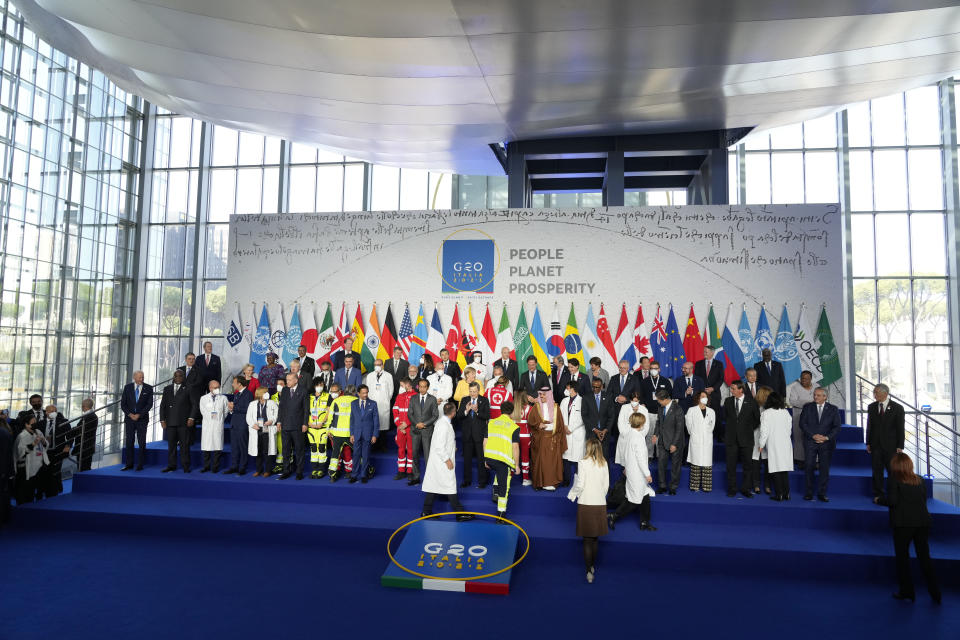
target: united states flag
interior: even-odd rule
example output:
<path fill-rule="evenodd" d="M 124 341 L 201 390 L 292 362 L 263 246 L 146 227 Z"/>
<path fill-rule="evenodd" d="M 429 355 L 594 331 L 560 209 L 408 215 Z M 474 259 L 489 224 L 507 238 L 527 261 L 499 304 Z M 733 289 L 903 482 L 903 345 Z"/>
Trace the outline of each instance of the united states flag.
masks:
<path fill-rule="evenodd" d="M 409 354 L 410 344 L 410 340 L 413 333 L 413 327 L 409 310 L 409 306 L 406 306 L 400 328 L 399 329 L 398 342 L 403 352 L 403 356 L 406 358 Z"/>

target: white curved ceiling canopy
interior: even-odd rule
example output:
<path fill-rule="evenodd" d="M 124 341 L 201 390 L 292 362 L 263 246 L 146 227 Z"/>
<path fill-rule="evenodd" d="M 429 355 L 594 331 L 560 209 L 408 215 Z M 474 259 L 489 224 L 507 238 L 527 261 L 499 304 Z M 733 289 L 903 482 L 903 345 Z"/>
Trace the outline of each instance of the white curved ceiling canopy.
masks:
<path fill-rule="evenodd" d="M 17 3 L 33 29 L 60 49 L 105 72 L 122 87 L 168 109 L 229 126 L 317 144 L 375 163 L 474 174 L 502 174 L 488 143 L 546 137 L 745 127 L 767 128 L 816 117 L 846 104 L 934 82 L 960 69 L 960 9 L 954 3 L 925 0 L 808 0 L 800 3 L 757 0 L 219 0 L 21 0 Z"/>

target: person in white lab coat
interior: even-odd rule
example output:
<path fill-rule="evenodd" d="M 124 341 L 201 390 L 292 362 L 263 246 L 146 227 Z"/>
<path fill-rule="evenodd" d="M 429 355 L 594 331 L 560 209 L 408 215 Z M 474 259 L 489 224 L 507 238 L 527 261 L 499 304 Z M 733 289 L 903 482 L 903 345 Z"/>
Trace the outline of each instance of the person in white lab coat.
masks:
<path fill-rule="evenodd" d="M 641 530 L 655 531 L 656 527 L 651 524 L 651 509 L 650 498 L 656 495 L 650 484 L 652 480 L 649 469 L 646 443 L 643 431 L 646 424 L 646 416 L 637 413 L 630 416 L 629 423 L 632 432 L 627 447 L 624 453 L 624 472 L 626 476 L 626 500 L 617 508 L 615 512 L 608 515 L 608 524 L 611 529 L 615 528 L 615 523 L 624 516 L 639 508 L 641 515 Z"/>
<path fill-rule="evenodd" d="M 803 470 L 805 466 L 804 434 L 800 426 L 800 416 L 805 405 L 814 401 L 814 395 L 815 387 L 812 382 L 812 375 L 810 371 L 804 370 L 801 374 L 799 379 L 790 384 L 787 388 L 787 406 L 792 408 L 793 430 L 793 439 L 794 459 L 796 468 Z"/>
<path fill-rule="evenodd" d="M 615 464 L 624 466 L 624 456 L 629 438 L 634 435 L 629 423 L 630 417 L 635 414 L 642 414 L 646 419 L 644 434 L 649 455 L 656 442 L 655 436 L 651 431 L 651 421 L 645 406 L 641 401 L 639 392 L 633 392 L 630 396 L 630 401 L 621 406 L 618 416 L 618 439 L 615 452 Z"/>
<path fill-rule="evenodd" d="M 563 455 L 564 463 L 562 486 L 569 486 L 572 477 L 576 472 L 576 466 L 584 456 L 586 431 L 581 412 L 582 399 L 577 392 L 577 383 L 572 382 L 567 384 L 564 398 L 561 402 L 559 408 L 562 415 L 565 428 L 567 447 Z"/>
<path fill-rule="evenodd" d="M 607 535 L 608 529 L 606 514 L 606 496 L 609 486 L 609 471 L 607 462 L 603 454 L 603 448 L 598 438 L 590 438 L 585 445 L 585 454 L 579 462 L 576 478 L 567 498 L 578 502 L 577 513 L 576 535 L 583 538 L 583 549 L 587 582 L 592 583 L 594 579 L 598 545 L 598 538 Z"/>
<path fill-rule="evenodd" d="M 689 441 L 687 461 L 690 465 L 690 476 L 689 489 L 694 492 L 701 490 L 708 492 L 712 491 L 713 433 L 716 423 L 716 418 L 714 410 L 708 406 L 710 398 L 706 391 L 701 391 L 694 397 L 694 404 L 688 409 L 685 419 L 686 428 L 689 435 Z"/>
<path fill-rule="evenodd" d="M 482 354 L 479 350 L 472 353 L 472 361 L 469 366 L 475 369 L 477 381 L 483 383 L 490 379 L 491 368 L 482 362 Z"/>
<path fill-rule="evenodd" d="M 14 458 L 16 471 L 15 490 L 16 504 L 29 503 L 42 498 L 44 494 L 42 490 L 38 491 L 38 483 L 43 467 L 49 464 L 49 457 L 47 451 L 48 441 L 42 432 L 37 426 L 36 416 L 28 410 L 21 419 L 23 429 L 18 435 L 14 444 Z"/>
<path fill-rule="evenodd" d="M 752 467 L 751 474 L 753 485 L 753 494 L 759 494 L 761 490 L 761 486 L 765 486 L 765 492 L 771 495 L 771 487 L 772 481 L 769 475 L 769 463 L 766 462 L 768 456 L 766 451 L 762 451 L 759 446 L 760 428 L 758 425 L 754 430 L 754 443 L 752 457 Z M 765 411 L 766 401 L 772 391 L 771 387 L 763 385 L 758 386 L 754 398 L 760 410 L 762 421 L 762 415 Z M 764 466 L 768 467 L 764 470 Z"/>
<path fill-rule="evenodd" d="M 791 417 L 785 408 L 783 398 L 775 391 L 769 394 L 765 403 L 765 409 L 761 415 L 758 446 L 767 453 L 768 471 L 770 473 L 774 490 L 771 499 L 780 501 L 789 499 L 789 488 L 788 473 L 793 470 L 792 423 Z"/>
<path fill-rule="evenodd" d="M 429 453 L 421 487 L 425 497 L 421 517 L 432 515 L 434 501 L 439 496 L 447 496 L 452 510 L 460 512 L 465 511 L 457 496 L 457 483 L 455 470 L 456 440 L 451 420 L 457 411 L 457 404 L 447 401 L 443 406 L 443 414 L 434 424 Z M 472 514 L 460 513 L 456 517 L 457 521 L 468 521 L 474 518 Z"/>
<path fill-rule="evenodd" d="M 437 369 L 430 372 L 426 377 L 429 384 L 429 388 L 428 393 L 436 398 L 438 405 L 442 408 L 443 404 L 452 398 L 454 391 L 453 382 L 451 376 L 443 373 L 442 369 Z"/>
<path fill-rule="evenodd" d="M 202 424 L 201 445 L 203 464 L 202 473 L 211 472 L 218 474 L 223 447 L 224 431 L 224 422 L 227 414 L 232 408 L 226 397 L 220 393 L 220 383 L 216 380 L 210 380 L 208 384 L 209 392 L 200 398 L 199 409 L 203 420 Z"/>
<path fill-rule="evenodd" d="M 272 473 L 277 453 L 276 435 L 277 431 L 276 422 L 278 414 L 278 404 L 270 398 L 269 389 L 260 386 L 255 392 L 255 401 L 250 403 L 247 410 L 247 423 L 249 431 L 248 444 L 248 455 L 256 457 L 256 471 L 252 477 L 269 477 Z"/>
<path fill-rule="evenodd" d="M 366 374 L 365 383 L 369 389 L 368 399 L 375 401 L 378 410 L 379 424 L 379 432 L 383 432 L 389 430 L 391 422 L 391 401 L 394 389 L 392 376 L 383 369 L 383 360 L 377 359 L 374 363 L 374 370 Z M 386 448 L 386 438 L 378 437 L 372 448 L 380 452 Z"/>

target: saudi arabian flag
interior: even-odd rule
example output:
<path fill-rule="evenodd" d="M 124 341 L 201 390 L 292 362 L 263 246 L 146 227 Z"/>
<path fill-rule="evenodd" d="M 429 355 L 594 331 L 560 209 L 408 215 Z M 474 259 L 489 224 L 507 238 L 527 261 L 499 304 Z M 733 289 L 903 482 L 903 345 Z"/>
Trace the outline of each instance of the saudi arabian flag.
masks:
<path fill-rule="evenodd" d="M 712 303 L 709 308 L 709 313 L 703 339 L 705 344 L 710 346 L 716 350 L 722 349 L 722 330 L 720 330 L 714 313 L 714 308 Z"/>
<path fill-rule="evenodd" d="M 521 310 L 519 315 L 514 333 L 514 340 L 516 347 L 516 360 L 521 371 L 526 371 L 526 360 L 529 356 L 534 355 L 529 333 L 529 330 L 523 305 L 521 305 Z"/>
<path fill-rule="evenodd" d="M 816 331 L 815 339 L 818 344 L 817 349 L 823 378 L 818 383 L 823 386 L 827 386 L 840 379 L 842 375 L 838 352 L 834 342 L 825 307 L 822 307 Z"/>

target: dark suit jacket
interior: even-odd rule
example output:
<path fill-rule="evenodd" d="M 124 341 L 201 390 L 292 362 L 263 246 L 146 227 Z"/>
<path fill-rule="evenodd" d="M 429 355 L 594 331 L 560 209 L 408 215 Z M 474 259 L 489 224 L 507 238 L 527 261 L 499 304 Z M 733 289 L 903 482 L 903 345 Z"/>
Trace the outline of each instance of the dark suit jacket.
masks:
<path fill-rule="evenodd" d="M 564 366 L 558 371 L 556 367 L 553 365 L 550 376 L 550 383 L 553 397 L 555 402 L 559 403 L 564 397 L 564 392 L 567 382 L 569 379 L 569 373 Z"/>
<path fill-rule="evenodd" d="M 45 415 L 42 422 L 38 423 L 38 427 L 40 431 L 47 435 L 49 444 L 48 449 L 48 455 L 51 466 L 60 463 L 69 455 L 62 452 L 64 447 L 68 447 L 73 448 L 75 435 L 76 435 L 69 425 L 67 420 L 63 414 L 58 412 L 55 417 L 53 435 L 52 439 L 47 432 L 47 419 Z"/>
<path fill-rule="evenodd" d="M 380 431 L 379 418 L 379 414 L 376 402 L 368 398 L 364 402 L 364 410 L 361 411 L 360 406 L 361 402 L 359 398 L 351 402 L 350 427 L 350 434 L 357 440 L 369 440 L 375 437 L 379 436 Z"/>
<path fill-rule="evenodd" d="M 188 388 L 190 399 L 195 409 L 196 416 L 199 417 L 199 399 L 209 391 L 203 386 L 204 382 L 202 377 L 200 368 L 196 364 L 190 370 L 189 375 L 186 374 L 186 365 L 177 368 L 184 373 L 185 377 L 184 385 Z"/>
<path fill-rule="evenodd" d="M 581 414 L 586 430 L 586 438 L 597 438 L 592 429 L 606 430 L 610 433 L 615 432 L 618 412 L 614 407 L 620 407 L 613 403 L 613 397 L 605 391 L 601 392 L 600 405 L 598 409 L 596 398 L 591 388 L 589 393 L 583 396 L 581 404 Z"/>
<path fill-rule="evenodd" d="M 754 430 L 760 426 L 760 413 L 757 404 L 744 393 L 743 404 L 738 417 L 736 409 L 736 397 L 728 397 L 724 403 L 726 426 L 724 438 L 725 446 L 747 447 L 752 448 L 754 444 Z"/>
<path fill-rule="evenodd" d="M 427 393 L 423 411 L 420 407 L 420 395 L 418 393 L 411 396 L 408 407 L 408 420 L 413 427 L 418 423 L 422 423 L 426 426 L 423 430 L 431 429 L 436 421 L 439 417 L 439 410 L 435 397 Z"/>
<path fill-rule="evenodd" d="M 345 357 L 348 354 L 341 350 L 331 356 L 331 362 L 332 370 L 335 371 L 345 367 Z M 354 368 L 361 368 L 361 362 L 360 353 L 355 351 L 350 352 L 354 357 Z"/>
<path fill-rule="evenodd" d="M 301 365 L 301 369 L 302 377 L 308 380 L 312 387 L 312 380 L 316 373 L 316 364 L 315 359 L 309 356 L 305 356 Z"/>
<path fill-rule="evenodd" d="M 779 361 L 771 360 L 771 372 L 768 373 L 766 365 L 763 361 L 757 362 L 753 366 L 757 373 L 757 384 L 760 386 L 768 386 L 779 394 L 784 398 L 786 397 L 786 383 L 782 365 Z"/>
<path fill-rule="evenodd" d="M 816 434 L 828 436 L 831 444 L 835 444 L 842 425 L 838 408 L 827 401 L 824 405 L 822 416 L 818 419 L 817 403 L 809 402 L 801 410 L 799 425 L 806 440 L 812 440 L 812 436 Z"/>
<path fill-rule="evenodd" d="M 435 364 L 434 371 L 442 371 L 451 378 L 455 387 L 462 374 L 461 370 L 457 362 L 452 359 L 449 359 L 445 366 L 443 362 L 438 360 Z"/>
<path fill-rule="evenodd" d="M 174 395 L 174 384 L 172 382 L 164 388 L 159 409 L 159 415 L 160 421 L 165 423 L 169 427 L 178 426 L 187 426 L 188 419 L 194 419 L 200 410 L 192 403 L 190 389 L 184 384 L 180 386 L 179 391 Z"/>
<path fill-rule="evenodd" d="M 660 405 L 654 397 L 655 392 L 660 389 L 665 389 L 667 392 L 672 394 L 672 383 L 667 377 L 660 375 L 657 379 L 657 383 L 654 387 L 654 380 L 651 376 L 645 379 L 641 378 L 641 384 L 640 388 L 641 394 L 641 401 L 645 406 L 648 412 L 656 414 L 660 409 Z M 613 380 L 611 377 L 611 384 Z"/>
<path fill-rule="evenodd" d="M 392 376 L 394 385 L 394 396 L 396 396 L 399 386 L 399 380 L 400 378 L 408 375 L 409 362 L 405 359 L 399 359 L 399 367 L 394 367 L 394 361 L 392 358 L 384 361 L 384 370 Z"/>
<path fill-rule="evenodd" d="M 904 417 L 904 410 L 902 405 L 888 398 L 888 405 L 882 419 L 879 414 L 879 406 L 877 402 L 871 403 L 868 408 L 866 444 L 872 447 L 881 449 L 891 454 L 897 449 L 903 449 L 905 436 Z"/>
<path fill-rule="evenodd" d="M 879 503 L 889 507 L 891 527 L 929 527 L 931 523 L 931 517 L 926 507 L 927 493 L 925 484 L 911 485 L 903 484 L 891 477 L 888 482 L 888 491 L 886 495 L 879 498 Z"/>
<path fill-rule="evenodd" d="M 121 396 L 120 408 L 124 415 L 124 424 L 132 426 L 140 426 L 149 423 L 149 412 L 153 406 L 153 387 L 145 382 L 141 387 L 139 402 L 136 397 L 136 386 L 132 381 L 124 386 Z M 140 414 L 139 420 L 133 421 L 127 416 L 130 414 Z"/>
<path fill-rule="evenodd" d="M 0 483 L 5 483 L 10 478 L 14 477 L 16 472 L 13 460 L 13 451 L 14 439 L 12 433 L 0 425 Z"/>
<path fill-rule="evenodd" d="M 719 418 L 719 412 L 721 400 L 721 388 L 724 382 L 724 363 L 720 360 L 714 358 L 711 362 L 709 376 L 706 372 L 705 360 L 700 360 L 694 364 L 694 375 L 703 379 L 706 388 L 712 387 L 714 390 L 710 396 L 710 405 L 717 413 Z"/>
<path fill-rule="evenodd" d="M 303 425 L 307 425 L 309 420 L 309 397 L 308 388 L 298 384 L 294 393 L 289 387 L 284 387 L 279 398 L 279 404 L 278 421 L 283 431 L 300 431 Z"/>
<path fill-rule="evenodd" d="M 472 415 L 465 411 L 472 401 L 469 395 L 461 399 L 457 415 L 461 428 L 462 433 L 468 433 L 468 428 L 471 433 L 486 436 L 486 431 L 487 423 L 490 417 L 490 407 L 489 400 L 482 395 L 478 396 L 477 403 L 477 411 Z"/>
<path fill-rule="evenodd" d="M 620 374 L 618 370 L 616 373 L 610 375 L 610 379 L 607 388 L 607 392 L 614 400 L 618 395 L 622 395 L 629 401 L 630 395 L 634 392 L 641 392 L 641 385 L 642 377 L 638 374 L 631 373 L 627 375 L 625 384 L 621 387 Z"/>
<path fill-rule="evenodd" d="M 351 385 L 357 387 L 362 383 L 362 375 L 360 367 L 359 366 L 351 368 L 348 378 L 345 368 L 336 370 L 333 381 L 341 386 L 341 391 L 345 391 L 346 387 Z"/>
<path fill-rule="evenodd" d="M 756 399 L 755 398 L 755 394 L 751 391 L 749 384 L 746 380 L 743 380 L 743 388 L 745 396 L 752 400 Z M 758 390 L 762 386 L 758 379 L 754 384 Z"/>
<path fill-rule="evenodd" d="M 230 424 L 231 428 L 242 428 L 247 426 L 246 416 L 248 407 L 251 402 L 255 401 L 253 394 L 246 388 L 242 388 L 240 392 L 233 395 L 233 402 L 234 406 L 230 420 Z"/>
<path fill-rule="evenodd" d="M 581 396 L 592 395 L 592 389 L 591 382 L 588 375 L 581 372 L 578 374 L 577 383 L 577 393 Z M 565 370 L 562 375 L 560 381 L 559 398 L 558 402 L 562 401 L 564 397 L 564 391 L 571 378 L 569 371 Z"/>
<path fill-rule="evenodd" d="M 209 367 L 205 364 L 206 355 L 204 352 L 197 356 L 195 364 L 201 375 L 203 394 L 207 393 L 208 389 L 208 384 L 210 380 L 216 380 L 221 383 L 222 378 L 221 361 L 220 357 L 211 353 L 211 361 Z"/>
<path fill-rule="evenodd" d="M 518 366 L 516 361 L 509 359 L 506 362 L 501 358 L 494 361 L 493 366 L 500 365 L 503 369 L 504 374 L 512 384 L 514 389 L 518 389 Z"/>
<path fill-rule="evenodd" d="M 677 401 L 673 401 L 665 408 L 661 407 L 657 418 L 656 430 L 658 438 L 657 447 L 667 451 L 671 445 L 676 446 L 680 452 L 683 448 L 686 434 L 685 425 L 685 412 Z"/>
<path fill-rule="evenodd" d="M 673 383 L 672 397 L 678 401 L 684 412 L 693 405 L 695 395 L 706 388 L 705 381 L 701 378 L 693 374 L 691 387 L 693 388 L 694 394 L 689 396 L 685 395 L 688 387 L 685 376 L 680 375 Z"/>
<path fill-rule="evenodd" d="M 549 386 L 550 381 L 546 374 L 539 370 L 536 370 L 534 378 L 535 378 L 533 387 L 531 390 L 529 371 L 522 372 L 519 376 L 519 385 L 514 389 L 527 391 L 528 395 L 536 396 L 539 389 L 545 386 Z"/>

